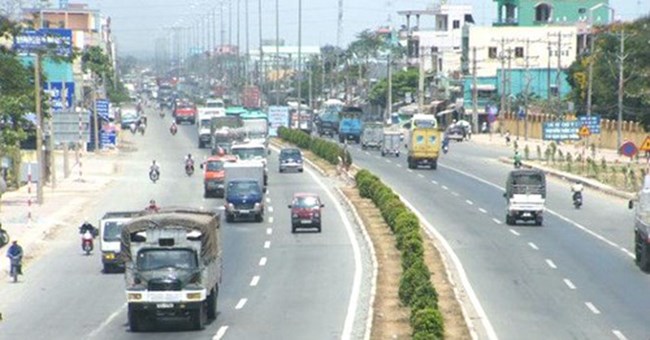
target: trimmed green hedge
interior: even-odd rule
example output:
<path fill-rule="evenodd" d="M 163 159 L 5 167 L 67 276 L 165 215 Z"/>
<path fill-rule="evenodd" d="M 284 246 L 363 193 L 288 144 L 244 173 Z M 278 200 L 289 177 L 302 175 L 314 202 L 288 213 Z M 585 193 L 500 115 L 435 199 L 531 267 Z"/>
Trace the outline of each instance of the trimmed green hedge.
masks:
<path fill-rule="evenodd" d="M 411 309 L 411 315 L 410 322 L 413 329 L 413 339 L 442 339 L 444 335 L 444 322 L 441 314 L 438 309 L 438 295 L 429 278 L 432 274 L 424 261 L 424 245 L 421 233 L 419 220 L 415 214 L 406 207 L 393 190 L 387 186 L 375 175 L 365 169 L 357 172 L 355 179 L 361 196 L 372 200 L 375 205 L 379 208 L 384 219 L 396 237 L 396 245 L 400 252 L 403 272 L 401 278 L 398 292 L 400 301 Z"/>
<path fill-rule="evenodd" d="M 289 129 L 285 127 L 280 127 L 278 130 L 278 136 L 283 139 L 301 148 L 310 150 L 315 154 L 334 165 L 339 165 L 339 159 L 343 159 L 344 165 L 349 166 L 352 164 L 352 157 L 348 150 L 345 150 L 336 143 L 317 137 L 313 137 L 306 133 L 300 130 Z"/>

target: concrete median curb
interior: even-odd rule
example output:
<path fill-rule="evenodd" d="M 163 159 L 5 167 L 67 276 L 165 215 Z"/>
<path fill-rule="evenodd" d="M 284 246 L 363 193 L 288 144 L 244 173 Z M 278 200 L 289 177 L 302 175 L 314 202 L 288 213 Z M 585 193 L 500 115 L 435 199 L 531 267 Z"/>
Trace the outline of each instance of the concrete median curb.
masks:
<path fill-rule="evenodd" d="M 547 174 L 565 181 L 578 182 L 586 186 L 610 195 L 629 200 L 634 198 L 635 194 L 633 193 L 622 191 L 592 179 L 573 174 L 528 161 L 521 161 L 524 167 L 536 169 L 540 170 Z M 503 163 L 508 164 L 512 164 L 512 158 L 500 157 L 498 160 Z"/>

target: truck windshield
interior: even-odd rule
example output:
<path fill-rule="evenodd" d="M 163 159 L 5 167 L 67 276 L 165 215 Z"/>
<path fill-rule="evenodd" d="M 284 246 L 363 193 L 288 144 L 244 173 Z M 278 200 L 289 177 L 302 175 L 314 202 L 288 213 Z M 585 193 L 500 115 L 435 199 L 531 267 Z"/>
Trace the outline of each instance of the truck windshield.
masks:
<path fill-rule="evenodd" d="M 431 119 L 432 120 L 426 119 L 418 119 L 413 121 L 414 125 L 414 126 L 418 128 L 426 128 L 424 129 L 431 128 L 436 128 L 437 125 L 435 120 Z"/>
<path fill-rule="evenodd" d="M 147 271 L 169 268 L 193 269 L 198 267 L 196 255 L 194 251 L 190 249 L 145 249 L 138 252 L 137 263 L 138 270 Z"/>
<path fill-rule="evenodd" d="M 244 195 L 252 195 L 260 193 L 260 189 L 258 183 L 254 181 L 237 181 L 228 183 L 228 189 L 229 193 L 237 196 Z"/>
<path fill-rule="evenodd" d="M 211 127 L 211 119 L 202 119 L 200 122 L 200 129 L 210 129 Z"/>
<path fill-rule="evenodd" d="M 104 231 L 102 237 L 103 237 L 103 241 L 108 242 L 110 242 L 119 241 L 121 237 L 120 238 L 123 223 L 120 223 L 112 221 L 107 221 L 104 225 Z"/>
<path fill-rule="evenodd" d="M 210 161 L 207 163 L 206 170 L 209 171 L 220 171 L 224 169 L 223 161 Z"/>
<path fill-rule="evenodd" d="M 248 160 L 258 158 L 264 158 L 266 154 L 264 147 L 259 146 L 261 147 L 241 148 L 236 148 L 232 149 L 232 154 L 237 156 L 242 160 Z"/>

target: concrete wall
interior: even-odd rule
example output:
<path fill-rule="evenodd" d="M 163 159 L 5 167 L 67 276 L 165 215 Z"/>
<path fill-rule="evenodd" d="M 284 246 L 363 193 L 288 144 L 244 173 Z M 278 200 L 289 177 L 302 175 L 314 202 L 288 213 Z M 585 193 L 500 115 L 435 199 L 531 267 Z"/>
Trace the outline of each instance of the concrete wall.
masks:
<path fill-rule="evenodd" d="M 615 120 L 602 120 L 601 129 L 601 134 L 591 136 L 590 141 L 596 144 L 598 148 L 617 149 L 617 125 Z M 640 124 L 633 122 L 624 121 L 622 128 L 622 141 L 632 141 L 639 147 L 649 134 L 645 132 Z M 543 122 L 548 121 L 553 121 L 552 116 L 548 115 L 529 115 L 528 120 L 528 138 L 542 139 L 542 130 Z M 517 136 L 517 124 L 519 124 L 519 136 L 524 137 L 524 120 L 515 120 L 513 115 L 509 114 L 499 123 L 504 125 L 502 131 L 509 130 L 512 136 Z"/>

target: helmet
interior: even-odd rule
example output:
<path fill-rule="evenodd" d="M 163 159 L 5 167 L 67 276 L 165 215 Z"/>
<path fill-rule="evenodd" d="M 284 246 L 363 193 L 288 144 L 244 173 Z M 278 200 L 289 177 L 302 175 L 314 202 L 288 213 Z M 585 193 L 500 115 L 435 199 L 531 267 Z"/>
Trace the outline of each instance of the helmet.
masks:
<path fill-rule="evenodd" d="M 154 160 L 153 159 L 152 164 L 156 164 L 156 160 Z"/>
<path fill-rule="evenodd" d="M 152 199 L 149 201 L 150 206 L 151 205 L 156 205 L 156 201 Z"/>
<path fill-rule="evenodd" d="M 191 153 L 188 153 L 187 157 L 189 158 L 193 158 L 192 157 Z"/>

